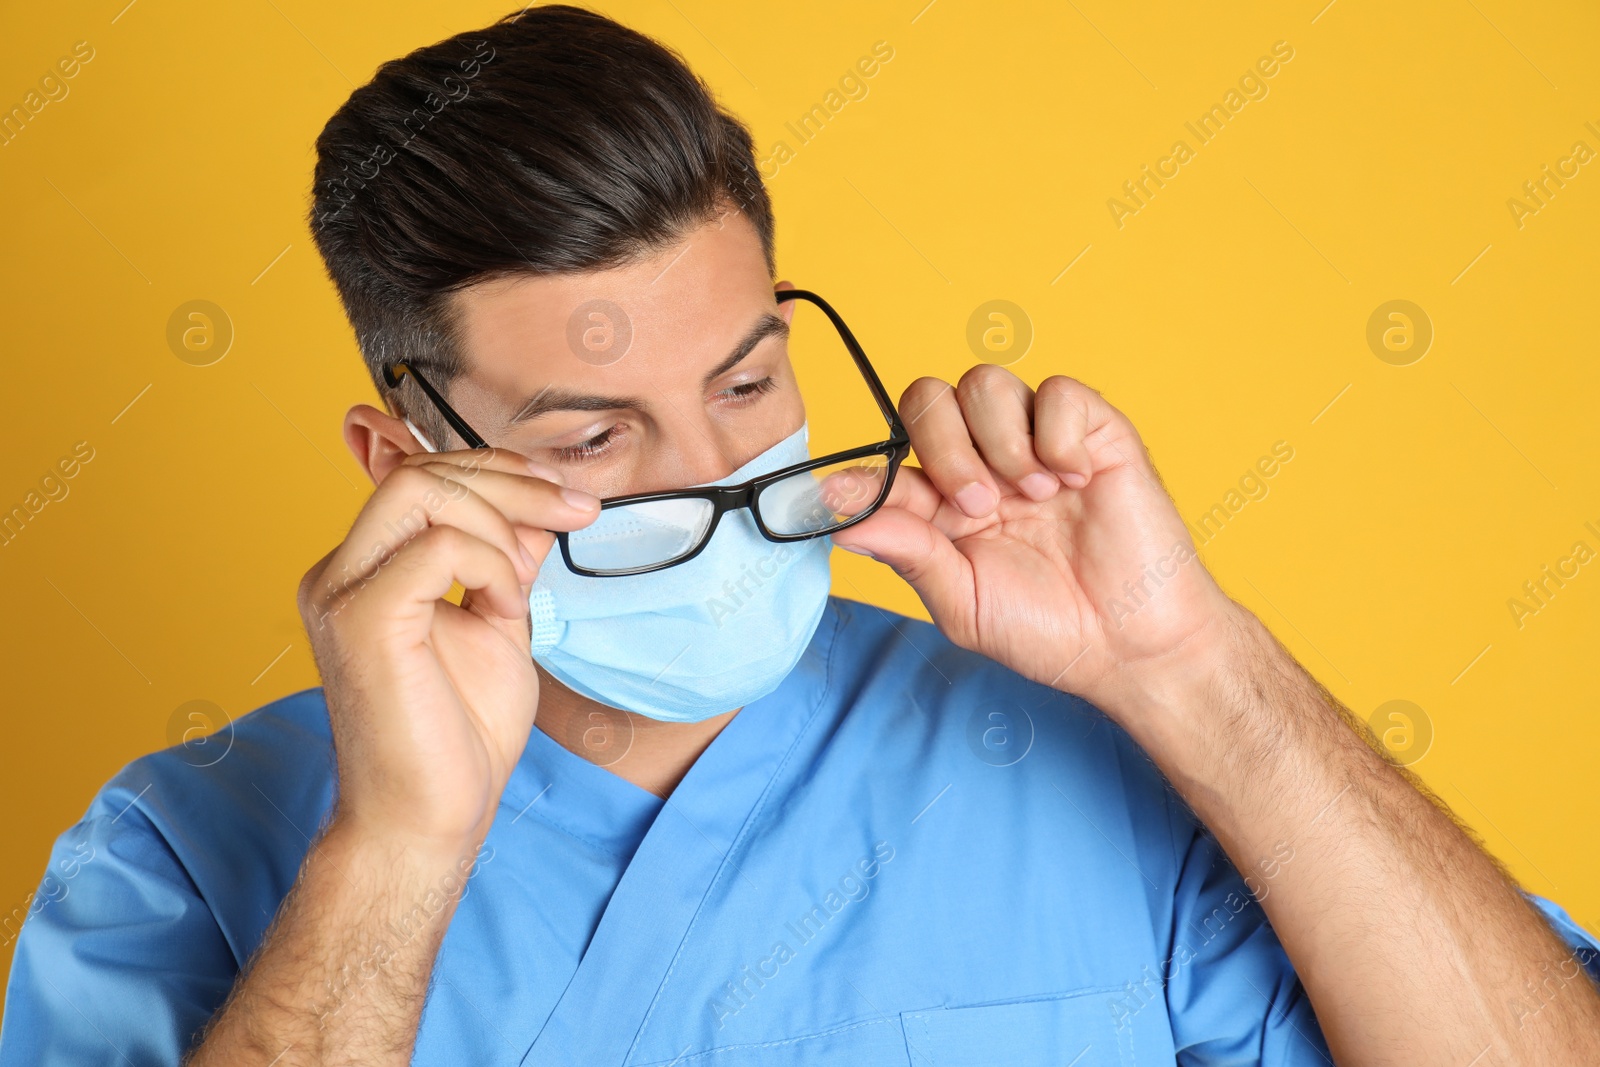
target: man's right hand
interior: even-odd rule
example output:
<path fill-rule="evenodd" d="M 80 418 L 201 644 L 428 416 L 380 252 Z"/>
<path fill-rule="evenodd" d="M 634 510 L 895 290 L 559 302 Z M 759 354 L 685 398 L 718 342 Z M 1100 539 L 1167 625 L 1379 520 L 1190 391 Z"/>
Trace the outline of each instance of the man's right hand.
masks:
<path fill-rule="evenodd" d="M 538 677 L 529 650 L 528 593 L 540 566 L 555 542 L 551 530 L 574 530 L 590 524 L 599 513 L 595 496 L 562 487 L 557 471 L 503 449 L 411 454 L 385 477 L 356 519 L 346 539 L 306 573 L 297 597 L 324 687 L 338 763 L 339 783 L 336 822 L 362 837 L 418 846 L 425 852 L 471 851 L 486 835 L 506 782 L 526 743 L 538 703 Z M 467 590 L 459 607 L 443 599 L 455 582 Z"/>
<path fill-rule="evenodd" d="M 528 593 L 558 531 L 584 528 L 600 513 L 596 497 L 562 488 L 557 472 L 501 449 L 411 455 L 388 473 L 357 517 L 347 537 L 303 577 L 297 597 L 323 683 L 338 763 L 337 805 L 253 957 L 186 1062 L 191 1067 L 306 1067 L 357 1062 L 397 1067 L 409 1062 L 434 962 L 462 883 L 493 820 L 502 791 L 531 731 L 538 701 L 538 678 L 529 650 Z M 467 590 L 459 607 L 443 599 L 456 582 Z"/>

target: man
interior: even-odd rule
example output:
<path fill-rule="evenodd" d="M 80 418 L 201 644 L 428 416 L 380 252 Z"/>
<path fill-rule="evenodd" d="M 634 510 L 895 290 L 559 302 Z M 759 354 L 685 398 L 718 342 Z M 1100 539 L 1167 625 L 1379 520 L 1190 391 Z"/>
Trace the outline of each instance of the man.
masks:
<path fill-rule="evenodd" d="M 854 457 L 795 481 L 820 405 L 881 391 L 866 359 L 803 407 L 787 343 L 797 318 L 825 305 L 774 276 L 774 224 L 747 135 L 671 52 L 593 13 L 544 6 L 387 63 L 330 121 L 320 140 L 312 228 L 389 411 L 352 407 L 344 437 L 377 486 L 347 537 L 306 573 L 299 599 L 323 682 L 241 718 L 225 757 L 200 768 L 183 746 L 137 760 L 110 782 L 51 854 L 74 878 L 24 925 L 10 982 L 0 1063 L 425 1064 L 1574 1064 L 1599 1062 L 1600 1000 L 1588 975 L 1597 944 L 1551 903 L 1524 895 L 1439 806 L 1354 730 L 1346 711 L 1207 575 L 1131 424 L 1093 390 L 1062 376 L 1029 387 L 1003 368 L 977 366 L 956 385 L 920 378 Z M 826 595 L 829 542 L 880 560 L 916 588 L 937 627 Z M 601 498 L 692 490 L 600 509 Z"/>

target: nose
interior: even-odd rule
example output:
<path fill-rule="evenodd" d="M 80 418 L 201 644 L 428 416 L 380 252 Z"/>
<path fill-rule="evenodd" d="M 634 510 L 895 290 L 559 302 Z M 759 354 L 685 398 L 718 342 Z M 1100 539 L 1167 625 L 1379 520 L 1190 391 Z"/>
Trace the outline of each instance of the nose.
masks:
<path fill-rule="evenodd" d="M 763 444 L 742 439 L 731 431 L 707 418 L 686 417 L 673 420 L 669 431 L 663 435 L 655 455 L 650 460 L 651 470 L 646 473 L 646 480 L 660 488 L 679 488 L 712 483 L 724 478 L 746 463 L 762 450 Z"/>

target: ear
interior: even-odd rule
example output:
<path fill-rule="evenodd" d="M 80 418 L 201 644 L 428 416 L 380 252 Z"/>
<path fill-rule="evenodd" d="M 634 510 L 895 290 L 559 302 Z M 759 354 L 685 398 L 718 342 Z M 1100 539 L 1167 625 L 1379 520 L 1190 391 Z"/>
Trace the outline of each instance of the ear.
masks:
<path fill-rule="evenodd" d="M 370 405 L 358 404 L 350 409 L 344 420 L 343 435 L 348 447 L 376 487 L 408 456 L 425 450 L 403 421 Z"/>
<path fill-rule="evenodd" d="M 785 323 L 791 323 L 795 304 L 795 300 L 788 300 L 779 303 L 779 312 Z M 786 279 L 778 281 L 773 288 L 776 293 L 797 288 L 794 284 Z"/>

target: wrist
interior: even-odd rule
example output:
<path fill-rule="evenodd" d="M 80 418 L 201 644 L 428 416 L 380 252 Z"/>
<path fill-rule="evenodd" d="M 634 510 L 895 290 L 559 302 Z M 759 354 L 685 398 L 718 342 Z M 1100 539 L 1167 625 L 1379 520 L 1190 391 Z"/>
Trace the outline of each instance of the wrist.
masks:
<path fill-rule="evenodd" d="M 310 847 L 295 883 L 283 901 L 247 973 L 214 1022 L 192 1060 L 195 1065 L 278 1062 L 288 1048 L 296 1048 L 297 1062 L 371 1062 L 374 1048 L 403 1050 L 409 1056 L 436 955 L 476 856 L 475 849 L 383 832 L 337 811 Z"/>
<path fill-rule="evenodd" d="M 337 808 L 315 850 L 334 863 L 348 863 L 364 871 L 374 871 L 387 882 L 403 886 L 436 881 L 449 872 L 469 873 L 481 848 L 484 835 L 431 835 L 415 833 L 369 820 L 342 808 Z"/>
<path fill-rule="evenodd" d="M 1258 618 L 1235 602 L 1226 598 L 1182 644 L 1163 655 L 1125 672 L 1114 693 L 1096 704 L 1120 723 L 1171 778 L 1203 777 L 1225 750 L 1230 761 L 1282 740 L 1270 718 L 1275 712 L 1274 704 L 1258 698 L 1269 676 L 1282 676 L 1284 665 L 1276 661 L 1285 655 Z"/>

